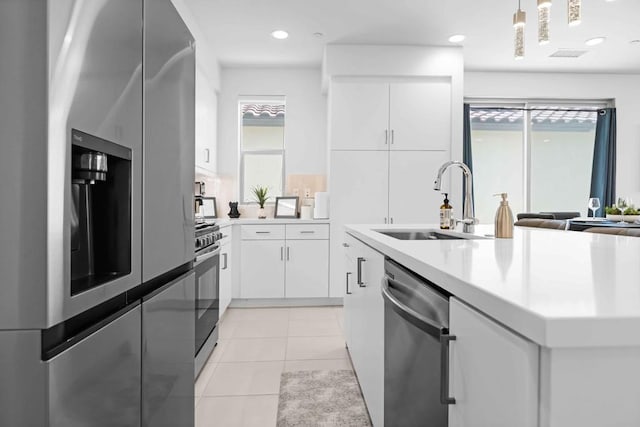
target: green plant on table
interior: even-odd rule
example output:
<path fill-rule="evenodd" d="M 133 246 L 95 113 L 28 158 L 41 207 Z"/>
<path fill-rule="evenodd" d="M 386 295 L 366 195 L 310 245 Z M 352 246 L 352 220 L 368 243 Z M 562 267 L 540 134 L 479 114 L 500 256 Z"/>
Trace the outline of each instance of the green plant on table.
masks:
<path fill-rule="evenodd" d="M 636 209 L 633 207 L 628 207 L 623 211 L 623 215 L 638 215 L 640 214 L 640 210 Z"/>
<path fill-rule="evenodd" d="M 622 211 L 615 205 L 614 205 L 609 207 L 610 206 L 605 207 L 605 213 L 609 215 L 621 215 L 622 213 Z"/>
<path fill-rule="evenodd" d="M 627 208 L 623 210 L 615 205 L 614 205 L 610 207 L 605 207 L 605 210 L 606 214 L 611 215 L 640 215 L 640 210 L 633 207 L 627 207 Z"/>
<path fill-rule="evenodd" d="M 259 204 L 260 208 L 264 208 L 264 205 L 269 198 L 268 193 L 268 189 L 267 187 L 255 186 L 252 190 L 253 196 L 254 194 L 255 201 Z"/>

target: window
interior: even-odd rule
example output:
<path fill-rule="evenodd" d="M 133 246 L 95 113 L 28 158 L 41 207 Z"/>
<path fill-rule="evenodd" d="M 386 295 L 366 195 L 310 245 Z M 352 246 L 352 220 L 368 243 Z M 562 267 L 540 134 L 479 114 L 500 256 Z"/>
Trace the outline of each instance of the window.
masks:
<path fill-rule="evenodd" d="M 240 197 L 243 203 L 255 203 L 252 190 L 256 186 L 268 187 L 269 202 L 274 202 L 276 196 L 283 196 L 284 170 L 284 150 L 285 106 L 284 99 L 272 99 L 247 102 L 249 101 L 239 101 L 240 125 Z"/>
<path fill-rule="evenodd" d="M 495 193 L 507 192 L 514 215 L 520 212 L 575 211 L 586 214 L 589 195 L 597 115 L 597 109 L 606 107 L 605 103 L 548 104 L 522 102 L 517 104 L 485 105 L 472 103 L 470 108 L 471 122 L 471 138 L 476 216 L 483 223 L 493 223 L 498 200 L 491 197 Z"/>

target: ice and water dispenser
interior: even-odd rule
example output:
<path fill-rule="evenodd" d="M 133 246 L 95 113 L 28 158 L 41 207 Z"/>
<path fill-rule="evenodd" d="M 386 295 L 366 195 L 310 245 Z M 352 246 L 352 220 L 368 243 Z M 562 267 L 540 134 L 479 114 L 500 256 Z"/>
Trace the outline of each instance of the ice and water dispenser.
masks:
<path fill-rule="evenodd" d="M 117 144 L 77 130 L 72 129 L 71 194 L 72 202 L 70 219 L 71 245 L 71 296 L 75 295 L 131 273 L 131 150 Z"/>

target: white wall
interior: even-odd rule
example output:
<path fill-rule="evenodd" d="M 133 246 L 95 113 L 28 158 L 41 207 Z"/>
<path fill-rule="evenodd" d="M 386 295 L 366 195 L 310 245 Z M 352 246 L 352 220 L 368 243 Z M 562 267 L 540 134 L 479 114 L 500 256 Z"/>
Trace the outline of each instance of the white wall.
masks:
<path fill-rule="evenodd" d="M 465 85 L 464 92 L 465 97 L 505 98 L 553 99 L 614 99 L 617 111 L 617 195 L 625 195 L 640 192 L 640 120 L 640 75 L 543 73 L 466 72 L 464 78 Z"/>
<path fill-rule="evenodd" d="M 218 107 L 218 174 L 233 177 L 235 181 L 233 192 L 234 196 L 233 200 L 237 200 L 238 149 L 238 99 L 242 96 L 284 96 L 286 104 L 285 123 L 285 175 L 298 174 L 326 174 L 326 133 L 327 129 L 326 106 L 326 97 L 321 94 L 321 68 L 221 68 L 221 88 Z"/>

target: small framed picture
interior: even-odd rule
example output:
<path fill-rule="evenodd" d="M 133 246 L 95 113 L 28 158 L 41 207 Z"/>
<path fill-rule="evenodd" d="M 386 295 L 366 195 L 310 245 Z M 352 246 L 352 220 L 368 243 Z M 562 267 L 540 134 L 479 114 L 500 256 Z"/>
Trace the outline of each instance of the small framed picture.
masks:
<path fill-rule="evenodd" d="M 203 219 L 210 219 L 217 218 L 217 212 L 216 197 L 201 197 L 202 202 L 201 209 Z"/>
<path fill-rule="evenodd" d="M 299 197 L 295 196 L 288 197 L 276 197 L 275 208 L 275 218 L 297 218 L 298 207 Z"/>

